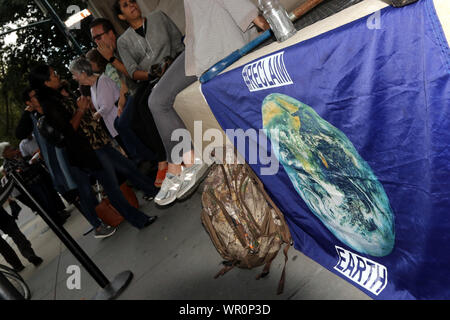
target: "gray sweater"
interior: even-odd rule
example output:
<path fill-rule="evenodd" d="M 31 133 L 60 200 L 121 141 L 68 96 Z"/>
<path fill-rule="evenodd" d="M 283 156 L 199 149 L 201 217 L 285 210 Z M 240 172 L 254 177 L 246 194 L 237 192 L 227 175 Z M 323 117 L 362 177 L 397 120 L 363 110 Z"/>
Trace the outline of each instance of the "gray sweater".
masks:
<path fill-rule="evenodd" d="M 131 78 L 136 70 L 149 71 L 152 65 L 162 62 L 163 58 L 167 56 L 175 57 L 184 50 L 184 45 L 182 42 L 182 33 L 168 16 L 161 11 L 153 11 L 146 18 L 146 37 L 144 38 L 138 34 L 130 27 L 118 38 L 117 43 L 118 52 Z"/>

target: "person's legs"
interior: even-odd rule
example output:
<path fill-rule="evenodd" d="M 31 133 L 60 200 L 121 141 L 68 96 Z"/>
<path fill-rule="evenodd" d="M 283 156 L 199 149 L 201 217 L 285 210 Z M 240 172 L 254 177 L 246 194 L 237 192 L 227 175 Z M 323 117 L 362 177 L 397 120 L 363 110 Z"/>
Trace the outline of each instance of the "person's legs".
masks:
<path fill-rule="evenodd" d="M 48 179 L 45 179 L 45 185 L 43 185 L 43 188 L 45 188 L 49 197 L 50 201 L 54 202 L 54 206 L 57 211 L 58 215 L 58 219 L 66 220 L 70 215 L 69 213 L 65 211 L 66 207 L 60 196 L 57 191 L 56 191 L 52 182 L 49 175 L 48 175 Z"/>
<path fill-rule="evenodd" d="M 33 265 L 38 265 L 42 263 L 42 259 L 36 255 L 32 247 L 30 242 L 21 231 L 18 227 L 15 221 L 11 220 L 9 224 L 2 230 L 9 235 L 16 244 L 18 248 L 21 253 L 29 262 L 35 264 Z"/>
<path fill-rule="evenodd" d="M 127 221 L 137 228 L 140 229 L 152 223 L 157 217 L 150 217 L 146 215 L 132 206 L 130 204 L 126 199 L 120 189 L 116 174 L 115 167 L 120 165 L 114 163 L 116 157 L 110 157 L 108 147 L 104 147 L 95 151 L 99 159 L 103 166 L 104 170 L 95 171 L 94 174 L 102 185 L 111 203 Z"/>
<path fill-rule="evenodd" d="M 105 238 L 110 236 L 115 233 L 116 229 L 105 224 L 97 215 L 96 208 L 99 202 L 96 198 L 91 184 L 90 176 L 95 174 L 76 167 L 70 167 L 72 174 L 73 178 L 78 186 L 79 202 L 79 210 L 88 221 L 95 230 L 94 238 Z"/>
<path fill-rule="evenodd" d="M 148 100 L 148 105 L 155 120 L 156 125 L 163 142 L 169 164 L 169 173 L 175 173 L 170 169 L 175 165 L 181 165 L 181 161 L 175 161 L 178 159 L 172 159 L 172 149 L 179 143 L 176 141 L 172 141 L 171 138 L 173 132 L 178 129 L 186 129 L 185 125 L 173 107 L 177 95 L 183 90 L 197 80 L 197 76 L 185 76 L 185 54 L 183 51 L 175 60 L 153 89 Z"/>
<path fill-rule="evenodd" d="M 30 208 L 30 210 L 36 213 L 38 211 L 37 207 L 34 202 L 32 202 L 29 198 L 29 197 L 24 194 L 20 193 L 22 194 L 17 195 L 16 197 L 21 203 Z"/>
<path fill-rule="evenodd" d="M 76 167 L 71 167 L 72 176 L 78 186 L 78 190 L 80 198 L 80 204 L 81 212 L 91 225 L 96 229 L 100 227 L 102 223 L 98 217 L 95 208 L 97 206 L 98 202 L 93 192 L 90 180 L 88 173 Z"/>
<path fill-rule="evenodd" d="M 134 99 L 133 112 L 131 122 L 132 129 L 141 140 L 155 156 L 155 161 L 158 162 L 158 170 L 154 184 L 156 187 L 160 188 L 166 174 L 168 166 L 166 155 L 166 151 L 157 127 L 153 116 L 148 107 L 148 99 L 154 85 L 149 82 L 146 82 L 141 84 L 133 97 Z"/>
<path fill-rule="evenodd" d="M 0 254 L 4 257 L 8 264 L 10 264 L 12 268 L 16 270 L 17 271 L 21 271 L 25 268 L 22 263 L 21 261 L 15 252 L 5 240 L 0 236 Z"/>
<path fill-rule="evenodd" d="M 172 158 L 172 152 L 179 142 L 171 140 L 172 134 L 175 130 L 182 129 L 187 130 L 183 122 L 174 109 L 173 106 L 177 95 L 188 86 L 196 81 L 198 77 L 185 75 L 185 53 L 183 52 L 172 64 L 153 89 L 148 101 L 148 105 L 152 113 L 154 118 L 166 150 L 169 164 L 168 166 L 167 177 L 164 181 L 158 194 L 155 198 L 155 202 L 160 205 L 166 205 L 184 196 L 200 182 L 206 173 L 208 166 L 205 164 L 194 164 L 194 153 L 191 142 L 189 142 L 190 150 L 185 150 L 179 159 Z M 183 161 L 189 170 L 184 175 L 181 165 Z"/>
<path fill-rule="evenodd" d="M 120 117 L 115 120 L 115 127 L 122 139 L 124 143 L 130 152 L 131 159 L 137 164 L 141 161 L 165 161 L 165 150 L 153 119 L 150 112 L 147 107 L 147 116 L 142 116 L 139 110 L 140 108 L 139 104 L 143 97 L 147 94 L 146 99 L 148 99 L 148 95 L 144 86 L 142 86 L 135 95 L 128 98 L 127 103 Z M 147 102 L 145 99 L 145 105 Z"/>
<path fill-rule="evenodd" d="M 50 217 L 54 222 L 60 225 L 64 224 L 70 214 L 68 214 L 62 210 L 59 210 L 60 206 L 64 209 L 65 207 L 61 199 L 52 186 L 47 185 L 43 180 L 39 183 L 34 184 L 26 186 L 27 188 L 33 198 Z"/>
<path fill-rule="evenodd" d="M 122 174 L 131 181 L 132 184 L 147 195 L 152 196 L 156 195 L 157 189 L 153 185 L 152 181 L 146 176 L 141 173 L 133 162 L 126 158 L 121 155 L 117 150 L 110 146 L 102 147 L 99 151 L 102 155 L 101 157 L 109 160 L 109 164 L 113 166 L 113 167 L 118 173 Z"/>

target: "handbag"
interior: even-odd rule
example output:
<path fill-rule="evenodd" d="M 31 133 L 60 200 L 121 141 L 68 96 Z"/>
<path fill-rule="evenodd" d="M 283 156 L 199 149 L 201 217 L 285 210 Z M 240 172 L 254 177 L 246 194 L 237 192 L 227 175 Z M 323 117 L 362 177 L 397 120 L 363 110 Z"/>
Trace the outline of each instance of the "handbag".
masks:
<path fill-rule="evenodd" d="M 98 217 L 106 224 L 112 227 L 116 227 L 121 224 L 124 220 L 123 216 L 121 216 L 119 212 L 115 209 L 107 198 L 105 198 L 99 203 L 95 209 Z"/>
<path fill-rule="evenodd" d="M 139 203 L 135 193 L 131 187 L 130 187 L 125 183 L 123 183 L 120 187 L 120 189 L 122 192 L 125 198 L 126 198 L 130 205 L 137 209 L 139 208 Z"/>
<path fill-rule="evenodd" d="M 97 180 L 93 188 L 99 202 L 99 203 L 95 209 L 98 217 L 105 223 L 112 227 L 116 227 L 121 224 L 124 220 L 123 216 L 119 213 L 115 207 L 111 204 L 109 200 L 103 196 L 103 189 Z M 119 187 L 124 196 L 131 205 L 137 209 L 139 208 L 139 203 L 137 198 L 133 190 L 125 183 L 124 183 Z"/>

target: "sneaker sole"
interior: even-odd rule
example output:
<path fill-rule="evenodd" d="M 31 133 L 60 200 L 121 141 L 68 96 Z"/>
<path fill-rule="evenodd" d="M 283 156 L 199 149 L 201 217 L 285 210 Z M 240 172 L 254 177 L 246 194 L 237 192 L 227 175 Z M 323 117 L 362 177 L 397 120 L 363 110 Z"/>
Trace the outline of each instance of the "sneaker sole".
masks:
<path fill-rule="evenodd" d="M 165 206 L 170 204 L 174 202 L 177 199 L 176 194 L 175 196 L 171 198 L 167 198 L 162 200 L 159 200 L 155 198 L 154 201 L 157 205 L 161 206 Z"/>
<path fill-rule="evenodd" d="M 207 166 L 205 170 L 200 177 L 191 188 L 188 189 L 183 193 L 179 195 L 177 195 L 177 199 L 181 201 L 186 199 L 192 195 L 196 190 L 197 188 L 207 176 L 211 167 L 212 166 Z"/>
<path fill-rule="evenodd" d="M 105 235 L 94 235 L 94 238 L 99 239 L 101 239 L 109 237 L 113 235 L 116 231 L 116 229 L 114 229 L 113 232 L 109 233 L 111 234 Z"/>

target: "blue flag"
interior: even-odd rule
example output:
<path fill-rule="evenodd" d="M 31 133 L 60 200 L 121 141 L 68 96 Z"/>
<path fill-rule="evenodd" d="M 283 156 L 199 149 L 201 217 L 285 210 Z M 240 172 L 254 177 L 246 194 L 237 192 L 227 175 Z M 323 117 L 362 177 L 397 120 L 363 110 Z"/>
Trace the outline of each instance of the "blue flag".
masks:
<path fill-rule="evenodd" d="M 221 126 L 237 146 L 236 130 L 241 128 L 245 132 L 262 131 L 265 136 L 247 134 L 244 154 L 247 161 L 260 177 L 269 193 L 285 215 L 297 249 L 376 299 L 450 299 L 450 49 L 431 0 L 422 0 L 403 8 L 388 7 L 377 13 L 377 25 L 370 24 L 370 15 L 316 37 L 268 55 L 221 75 L 202 86 L 203 94 Z M 275 172 L 263 171 L 270 165 L 261 152 L 254 153 L 254 145 L 269 150 L 270 158 L 277 161 Z"/>

